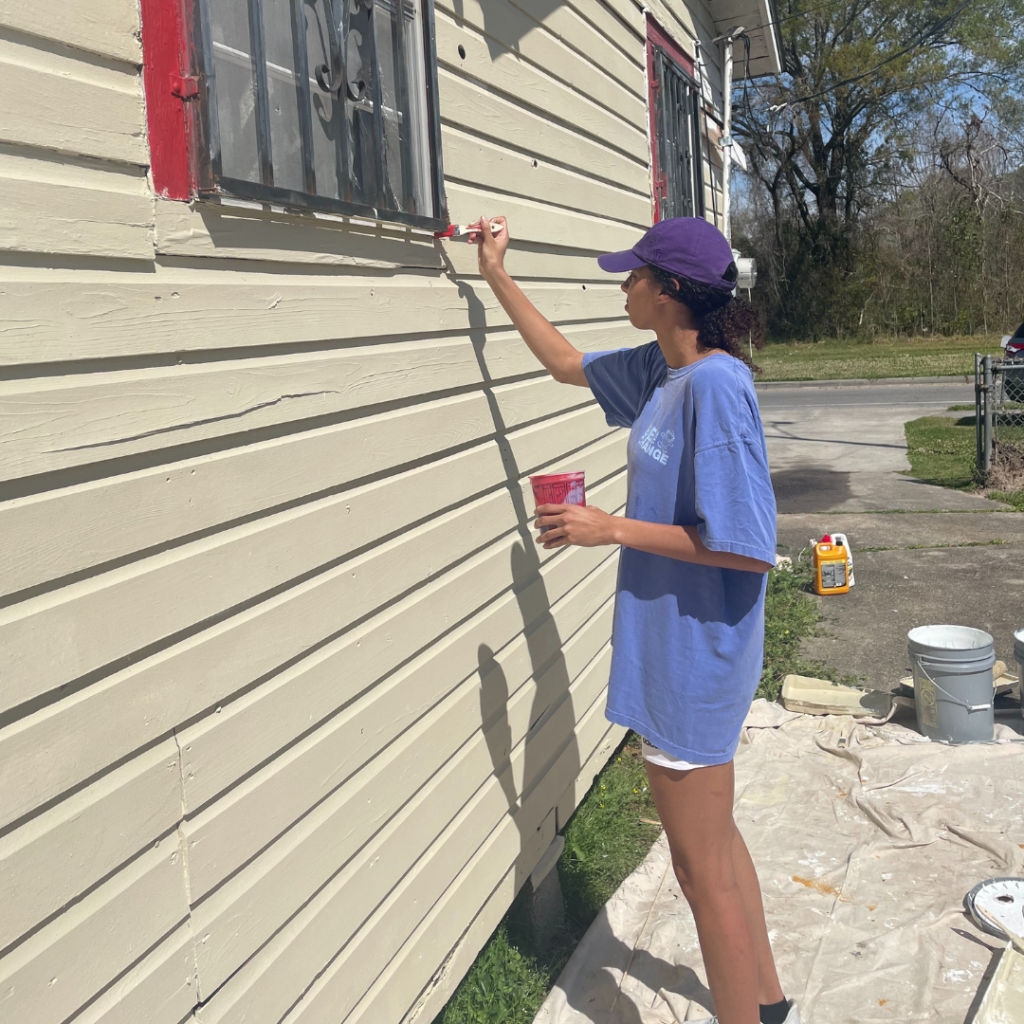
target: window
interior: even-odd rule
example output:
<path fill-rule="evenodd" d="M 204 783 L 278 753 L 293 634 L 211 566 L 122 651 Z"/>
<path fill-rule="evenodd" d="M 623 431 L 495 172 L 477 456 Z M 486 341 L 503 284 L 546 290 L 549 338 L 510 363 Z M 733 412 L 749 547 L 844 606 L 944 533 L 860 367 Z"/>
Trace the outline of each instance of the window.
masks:
<path fill-rule="evenodd" d="M 432 0 L 193 0 L 191 32 L 195 102 L 190 104 L 193 190 L 201 194 L 223 194 L 284 205 L 441 228 L 446 224 L 440 149 Z"/>
<path fill-rule="evenodd" d="M 693 76 L 693 64 L 659 28 L 648 20 L 648 67 L 655 209 L 655 220 L 704 215 L 704 196 L 700 123 L 700 93 Z"/>

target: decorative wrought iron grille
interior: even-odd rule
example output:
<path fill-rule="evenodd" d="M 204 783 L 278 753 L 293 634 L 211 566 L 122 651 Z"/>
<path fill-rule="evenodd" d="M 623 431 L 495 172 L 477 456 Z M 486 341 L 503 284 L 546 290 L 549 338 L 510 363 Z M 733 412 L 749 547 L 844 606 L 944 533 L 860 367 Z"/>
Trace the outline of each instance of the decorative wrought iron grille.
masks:
<path fill-rule="evenodd" d="M 193 65 L 199 88 L 195 129 L 198 142 L 196 176 L 200 193 L 226 194 L 259 201 L 402 222 L 433 229 L 446 227 L 432 0 L 194 0 Z"/>
<path fill-rule="evenodd" d="M 702 178 L 699 93 L 693 79 L 669 56 L 656 45 L 653 50 L 655 114 L 655 186 L 659 219 L 687 216 L 704 216 L 704 191 Z"/>

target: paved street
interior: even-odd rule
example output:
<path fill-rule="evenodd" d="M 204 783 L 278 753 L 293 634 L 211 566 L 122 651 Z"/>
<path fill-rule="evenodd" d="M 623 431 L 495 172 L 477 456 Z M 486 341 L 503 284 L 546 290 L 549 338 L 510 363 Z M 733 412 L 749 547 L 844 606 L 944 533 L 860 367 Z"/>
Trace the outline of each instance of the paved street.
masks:
<path fill-rule="evenodd" d="M 758 392 L 779 508 L 779 544 L 781 553 L 796 554 L 814 536 L 836 530 L 846 531 L 854 548 L 857 585 L 850 594 L 819 599 L 827 635 L 806 640 L 803 653 L 810 658 L 820 658 L 878 688 L 889 688 L 908 671 L 905 634 L 913 626 L 942 621 L 984 628 L 995 636 L 998 656 L 1012 664 L 1012 632 L 1024 625 L 1024 515 L 1006 513 L 1000 503 L 922 483 L 909 477 L 903 423 L 920 416 L 942 414 L 950 405 L 973 403 L 973 385 L 920 383 L 866 385 L 762 386 Z"/>
<path fill-rule="evenodd" d="M 827 511 L 910 511 L 995 509 L 999 506 L 979 497 L 926 485 L 900 474 L 909 470 L 903 423 L 921 416 L 941 414 L 952 404 L 973 403 L 973 384 L 909 384 L 849 385 L 838 383 L 819 387 L 767 385 L 757 389 L 780 513 Z"/>

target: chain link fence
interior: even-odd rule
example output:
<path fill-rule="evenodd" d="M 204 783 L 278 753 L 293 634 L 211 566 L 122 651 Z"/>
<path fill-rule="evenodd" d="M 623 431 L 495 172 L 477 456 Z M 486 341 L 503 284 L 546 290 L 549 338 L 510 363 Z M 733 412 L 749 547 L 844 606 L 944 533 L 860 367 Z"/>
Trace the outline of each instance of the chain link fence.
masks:
<path fill-rule="evenodd" d="M 1010 489 L 1024 487 L 1024 360 L 994 360 L 991 355 L 975 354 L 975 416 L 977 451 L 976 460 L 979 479 L 986 485 Z"/>

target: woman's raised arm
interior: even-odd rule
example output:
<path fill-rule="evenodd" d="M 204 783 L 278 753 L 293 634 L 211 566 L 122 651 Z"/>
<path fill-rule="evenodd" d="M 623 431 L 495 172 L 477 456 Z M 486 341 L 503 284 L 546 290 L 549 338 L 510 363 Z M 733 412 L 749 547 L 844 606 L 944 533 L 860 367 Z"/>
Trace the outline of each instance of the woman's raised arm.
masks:
<path fill-rule="evenodd" d="M 500 302 L 531 351 L 558 382 L 589 387 L 582 365 L 583 354 L 572 345 L 534 306 L 504 268 L 504 255 L 509 243 L 508 227 L 504 217 L 482 218 L 478 221 L 481 228 L 489 224 L 500 224 L 502 230 L 496 235 L 490 230 L 481 230 L 470 235 L 470 241 L 478 246 L 478 261 L 481 274 Z"/>

